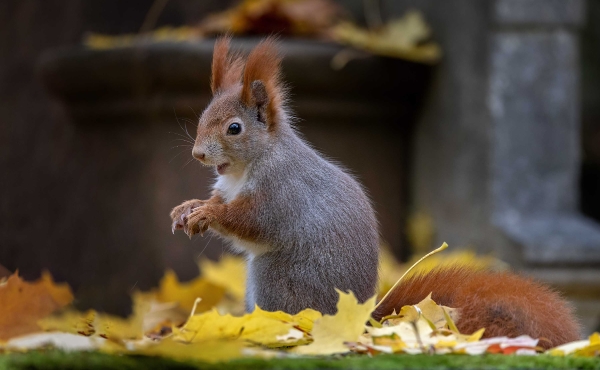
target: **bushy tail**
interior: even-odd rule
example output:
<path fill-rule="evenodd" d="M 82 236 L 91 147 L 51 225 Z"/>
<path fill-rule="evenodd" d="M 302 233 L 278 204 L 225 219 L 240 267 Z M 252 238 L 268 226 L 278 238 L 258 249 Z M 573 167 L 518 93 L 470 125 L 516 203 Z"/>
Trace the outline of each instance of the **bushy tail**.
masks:
<path fill-rule="evenodd" d="M 526 334 L 532 337 L 541 339 L 539 345 L 545 348 L 549 348 L 580 339 L 580 326 L 574 315 L 572 306 L 555 291 L 549 287 L 533 280 L 508 272 L 479 271 L 463 267 L 450 267 L 439 268 L 427 273 L 415 275 L 402 282 L 373 313 L 373 317 L 378 320 L 394 311 L 398 312 L 402 306 L 417 304 L 431 292 L 433 300 L 439 304 L 460 309 L 460 317 L 456 324 L 461 333 L 470 334 L 481 328 L 485 328 L 484 337 L 506 336 L 513 337 Z"/>

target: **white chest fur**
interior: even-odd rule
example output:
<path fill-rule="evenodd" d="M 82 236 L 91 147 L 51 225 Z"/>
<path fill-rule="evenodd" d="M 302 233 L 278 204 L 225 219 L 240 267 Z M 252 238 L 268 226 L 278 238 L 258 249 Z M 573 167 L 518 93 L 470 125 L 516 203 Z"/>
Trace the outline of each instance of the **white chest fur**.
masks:
<path fill-rule="evenodd" d="M 242 190 L 246 184 L 247 180 L 247 176 L 246 171 L 240 175 L 235 174 L 225 175 L 219 176 L 216 183 L 215 182 L 214 188 L 220 190 L 225 198 L 226 202 L 230 202 L 237 197 L 237 196 Z"/>

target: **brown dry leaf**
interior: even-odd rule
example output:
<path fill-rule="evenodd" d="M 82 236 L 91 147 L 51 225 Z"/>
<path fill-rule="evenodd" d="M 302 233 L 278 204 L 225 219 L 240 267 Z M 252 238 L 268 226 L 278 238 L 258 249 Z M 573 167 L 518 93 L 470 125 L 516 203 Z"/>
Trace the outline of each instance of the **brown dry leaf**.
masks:
<path fill-rule="evenodd" d="M 221 13 L 210 15 L 200 23 L 200 30 L 207 34 L 217 34 L 228 32 L 235 34 L 250 34 L 269 35 L 273 34 L 286 35 L 297 35 L 308 36 L 322 34 L 341 17 L 343 10 L 339 5 L 330 0 L 244 0 L 237 5 Z"/>
<path fill-rule="evenodd" d="M 53 312 L 71 303 L 73 299 L 73 295 L 67 284 L 55 284 L 49 273 L 44 272 L 39 280 L 32 282 L 23 281 L 16 273 L 9 277 L 0 284 L 0 302 L 2 302 L 0 309 L 0 340 L 6 340 L 21 335 L 38 331 L 40 330 L 37 321 L 47 316 Z"/>

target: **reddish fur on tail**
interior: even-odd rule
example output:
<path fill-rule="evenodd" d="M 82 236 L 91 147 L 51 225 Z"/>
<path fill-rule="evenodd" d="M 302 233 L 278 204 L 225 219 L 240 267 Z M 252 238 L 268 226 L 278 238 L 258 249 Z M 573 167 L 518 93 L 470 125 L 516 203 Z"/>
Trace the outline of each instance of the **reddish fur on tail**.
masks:
<path fill-rule="evenodd" d="M 541 339 L 539 345 L 545 349 L 580 339 L 580 326 L 575 318 L 572 306 L 556 292 L 549 287 L 533 280 L 508 272 L 478 271 L 463 267 L 441 267 L 430 272 L 413 276 L 401 283 L 373 313 L 373 317 L 378 320 L 394 311 L 398 312 L 402 306 L 417 304 L 431 293 L 434 301 L 439 304 L 460 309 L 457 327 L 463 333 L 470 334 L 481 328 L 485 328 L 484 337 L 506 336 L 513 337 L 526 334 L 532 337 Z"/>

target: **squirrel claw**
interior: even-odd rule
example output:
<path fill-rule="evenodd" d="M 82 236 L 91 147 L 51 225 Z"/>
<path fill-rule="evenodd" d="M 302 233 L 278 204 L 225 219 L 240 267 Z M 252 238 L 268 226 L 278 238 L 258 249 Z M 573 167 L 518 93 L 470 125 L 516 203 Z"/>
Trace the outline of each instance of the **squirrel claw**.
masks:
<path fill-rule="evenodd" d="M 200 233 L 200 229 L 198 225 L 197 224 L 192 226 L 186 225 L 187 226 L 184 231 L 188 236 L 190 239 L 191 240 L 193 236 Z"/>

